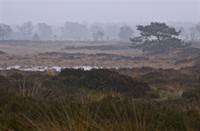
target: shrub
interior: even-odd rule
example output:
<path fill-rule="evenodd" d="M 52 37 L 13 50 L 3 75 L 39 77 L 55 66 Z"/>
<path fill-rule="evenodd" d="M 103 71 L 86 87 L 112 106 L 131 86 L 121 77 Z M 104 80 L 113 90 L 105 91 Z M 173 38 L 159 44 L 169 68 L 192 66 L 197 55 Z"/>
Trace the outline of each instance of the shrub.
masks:
<path fill-rule="evenodd" d="M 150 87 L 146 84 L 147 83 L 137 81 L 128 76 L 123 75 L 113 70 L 103 69 L 93 69 L 89 71 L 78 70 L 72 69 L 66 69 L 61 72 L 60 76 L 64 76 L 66 83 L 71 84 L 71 86 L 80 87 L 84 87 L 86 88 L 99 90 L 104 91 L 110 91 L 126 93 L 133 97 L 138 98 L 145 97 L 148 91 L 151 91 Z M 73 80 L 73 83 L 70 83 L 70 80 Z"/>
<path fill-rule="evenodd" d="M 200 101 L 200 88 L 196 88 L 198 89 L 191 89 L 184 92 L 183 91 L 182 97 L 189 100 L 194 101 Z"/>

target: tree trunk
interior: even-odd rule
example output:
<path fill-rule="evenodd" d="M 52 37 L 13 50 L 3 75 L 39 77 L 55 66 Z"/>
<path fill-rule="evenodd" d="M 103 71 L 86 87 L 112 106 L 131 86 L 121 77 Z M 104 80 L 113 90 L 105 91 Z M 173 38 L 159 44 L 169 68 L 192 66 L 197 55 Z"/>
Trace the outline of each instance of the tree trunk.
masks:
<path fill-rule="evenodd" d="M 161 46 L 161 41 L 159 35 L 157 33 L 156 36 Z"/>

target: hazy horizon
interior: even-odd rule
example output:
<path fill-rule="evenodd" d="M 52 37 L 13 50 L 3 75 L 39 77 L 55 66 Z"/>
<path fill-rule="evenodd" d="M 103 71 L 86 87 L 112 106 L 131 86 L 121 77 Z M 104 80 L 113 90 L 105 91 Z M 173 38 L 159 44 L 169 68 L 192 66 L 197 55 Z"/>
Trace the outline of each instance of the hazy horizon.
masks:
<path fill-rule="evenodd" d="M 126 23 L 139 22 L 148 22 L 152 21 L 167 22 L 176 22 L 174 21 L 183 22 L 191 22 L 195 23 L 200 21 L 200 0 L 190 0 L 192 1 L 178 0 L 174 1 L 168 0 L 163 0 L 159 1 L 155 0 L 144 0 L 140 1 L 132 0 L 127 1 L 117 0 L 100 1 L 98 0 L 77 0 L 73 1 L 69 0 L 61 0 L 57 1 L 53 0 L 26 0 L 0 0 L 0 23 L 15 24 L 20 24 L 27 21 L 31 21 L 34 23 L 43 22 L 51 24 L 61 24 L 67 21 L 87 22 L 92 23 L 92 22 L 113 23 L 128 22 Z"/>

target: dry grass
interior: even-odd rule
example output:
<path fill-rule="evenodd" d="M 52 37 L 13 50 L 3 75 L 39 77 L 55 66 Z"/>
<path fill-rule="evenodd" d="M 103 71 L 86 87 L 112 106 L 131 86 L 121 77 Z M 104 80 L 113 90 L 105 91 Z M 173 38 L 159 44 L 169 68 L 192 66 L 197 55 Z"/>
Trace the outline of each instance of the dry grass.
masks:
<path fill-rule="evenodd" d="M 195 98 L 194 95 L 197 91 L 193 91 L 195 80 L 199 86 L 199 82 L 195 76 L 198 75 L 198 72 L 192 73 L 193 68 L 188 68 L 183 71 L 183 69 L 177 70 L 172 69 L 164 70 L 149 68 L 141 68 L 137 69 L 122 69 L 117 71 L 130 76 L 136 79 L 148 82 L 151 86 L 155 86 L 155 91 L 160 93 L 160 97 L 156 98 L 147 97 L 138 99 L 132 98 L 131 96 L 121 92 L 93 89 L 86 89 L 81 86 L 74 92 L 75 86 L 71 87 L 67 81 L 75 80 L 75 76 L 67 74 L 65 77 L 71 78 L 64 80 L 61 74 L 59 75 L 49 76 L 45 73 L 13 71 L 2 71 L 2 75 L 8 78 L 9 81 L 5 83 L 6 79 L 1 78 L 2 90 L 0 87 L 0 130 L 29 130 L 44 131 L 42 130 L 59 131 L 67 130 L 84 131 L 92 130 L 101 131 L 109 130 L 120 131 L 161 131 L 166 130 L 195 131 L 200 129 L 200 98 L 198 92 Z M 185 84 L 189 84 L 191 91 L 184 96 L 181 93 L 187 89 L 182 87 L 181 82 L 185 83 L 187 78 L 189 81 Z M 12 91 L 6 92 L 7 87 L 11 88 Z M 12 85 L 6 86 L 8 82 Z M 44 79 L 47 82 L 40 82 Z M 118 82 L 122 80 L 114 80 Z M 96 72 L 95 76 L 99 74 Z"/>
<path fill-rule="evenodd" d="M 59 42 L 51 43 L 35 43 L 30 44 L 29 42 L 25 42 L 22 44 L 16 44 L 16 46 L 14 40 L 11 44 L 1 43 L 0 44 L 0 49 L 8 54 L 0 57 L 0 67 L 4 67 L 12 65 L 22 65 L 20 66 L 29 65 L 35 65 L 54 66 L 54 65 L 70 67 L 72 66 L 85 65 L 93 66 L 110 67 L 128 67 L 126 68 L 135 67 L 140 67 L 147 66 L 145 67 L 164 68 L 174 68 L 179 69 L 177 68 L 192 66 L 194 62 L 194 61 L 189 62 L 181 63 L 177 65 L 176 62 L 177 61 L 184 59 L 179 56 L 181 50 L 172 50 L 168 52 L 166 52 L 155 54 L 150 54 L 144 53 L 141 51 L 137 49 L 127 48 L 128 49 L 108 50 L 103 51 L 98 50 L 86 49 L 81 49 L 75 50 L 77 49 L 69 50 L 62 50 L 67 46 L 72 46 L 73 43 L 77 46 L 83 46 L 88 45 L 87 42 L 68 43 L 64 43 L 60 44 Z M 59 59 L 50 57 L 45 59 L 38 55 L 40 53 L 44 53 L 46 52 L 57 52 L 72 53 L 77 54 L 75 53 L 92 54 L 102 53 L 109 54 L 113 54 L 122 56 L 131 57 L 135 58 L 140 57 L 148 58 L 148 60 L 144 59 L 128 60 L 123 59 L 115 60 L 101 60 L 94 58 L 87 57 L 82 59 L 78 59 L 70 60 L 62 58 Z"/>

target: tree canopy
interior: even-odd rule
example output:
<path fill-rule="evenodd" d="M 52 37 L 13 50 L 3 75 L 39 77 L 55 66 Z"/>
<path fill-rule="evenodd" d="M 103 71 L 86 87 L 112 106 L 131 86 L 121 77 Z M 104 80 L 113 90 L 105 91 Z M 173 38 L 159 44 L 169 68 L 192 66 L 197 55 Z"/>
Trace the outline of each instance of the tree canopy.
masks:
<path fill-rule="evenodd" d="M 118 34 L 119 38 L 124 41 L 128 41 L 129 39 L 133 34 L 133 30 L 128 26 L 122 26 L 120 29 L 119 33 Z"/>
<path fill-rule="evenodd" d="M 33 28 L 33 26 L 32 22 L 26 22 L 24 23 L 20 26 L 17 27 L 22 35 L 23 35 L 24 39 L 28 39 L 28 41 L 31 37 L 32 32 Z"/>
<path fill-rule="evenodd" d="M 189 44 L 185 43 L 176 37 L 180 35 L 180 31 L 176 31 L 175 28 L 171 27 L 170 27 L 164 23 L 155 22 L 151 22 L 150 25 L 142 26 L 144 25 L 139 25 L 137 26 L 137 30 L 140 31 L 140 37 L 130 38 L 130 40 L 132 43 L 131 47 L 139 47 L 143 49 L 144 51 L 146 50 L 153 49 L 167 49 L 177 47 L 184 47 L 188 45 Z"/>
<path fill-rule="evenodd" d="M 12 31 L 12 29 L 10 25 L 2 24 L 0 24 L 0 39 L 5 40 L 3 39 L 8 39 L 6 38 Z"/>
<path fill-rule="evenodd" d="M 92 25 L 90 28 L 92 35 L 93 40 L 97 41 L 101 41 L 104 40 L 105 33 L 104 32 L 103 28 L 101 26 L 97 25 Z"/>
<path fill-rule="evenodd" d="M 32 36 L 32 40 L 35 41 L 40 41 L 40 36 L 36 33 Z"/>
<path fill-rule="evenodd" d="M 51 40 L 52 39 L 53 31 L 51 26 L 46 24 L 47 23 L 38 23 L 38 26 L 40 33 L 41 38 L 43 38 L 43 40 Z"/>
<path fill-rule="evenodd" d="M 76 40 L 83 40 L 87 38 L 88 36 L 88 30 L 86 25 L 76 22 L 69 22 L 69 21 L 65 23 L 61 30 L 62 30 L 62 35 L 63 39 Z"/>

